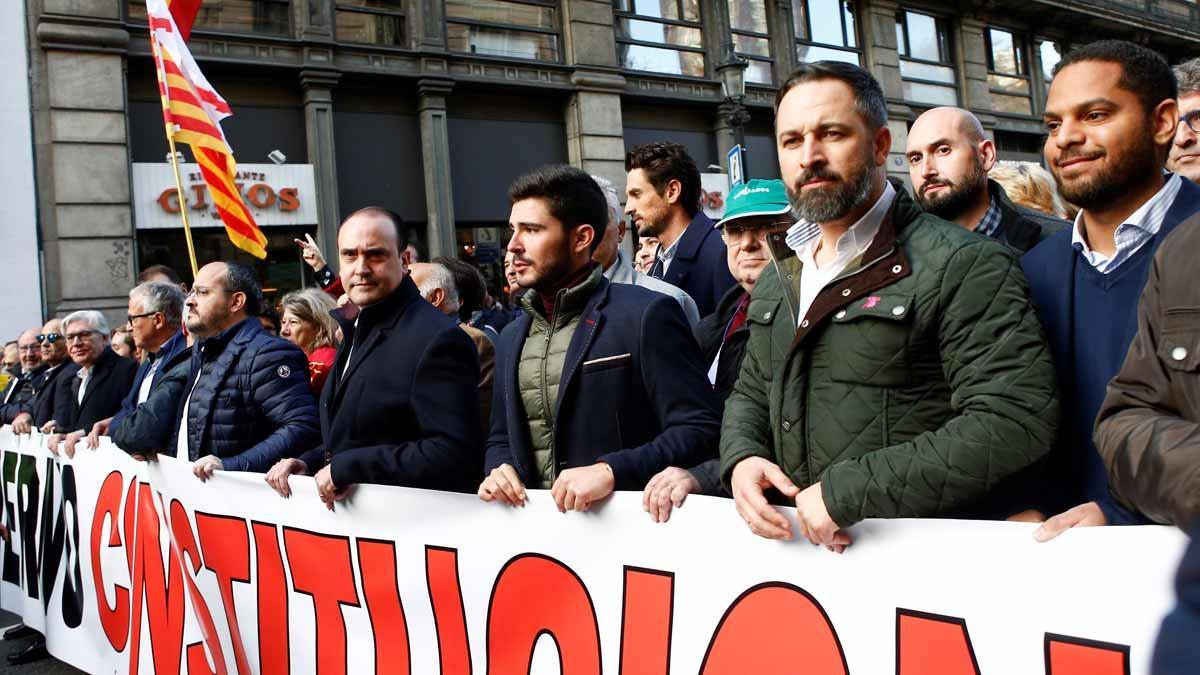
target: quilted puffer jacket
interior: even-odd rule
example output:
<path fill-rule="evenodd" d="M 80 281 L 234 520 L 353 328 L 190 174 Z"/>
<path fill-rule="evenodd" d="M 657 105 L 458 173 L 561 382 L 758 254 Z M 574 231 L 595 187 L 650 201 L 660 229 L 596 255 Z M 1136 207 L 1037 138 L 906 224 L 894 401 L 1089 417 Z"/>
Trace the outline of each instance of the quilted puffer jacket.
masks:
<path fill-rule="evenodd" d="M 1055 372 L 1046 340 L 1028 296 L 1027 285 L 1016 256 L 1003 245 L 920 211 L 901 188 L 871 245 L 858 262 L 820 291 L 805 317 L 796 317 L 801 264 L 780 233 L 768 239 L 773 261 L 756 284 L 748 311 L 750 336 L 740 376 L 726 404 L 721 437 L 721 471 L 726 487 L 737 463 L 754 455 L 776 462 L 801 489 L 820 481 L 829 515 L 842 527 L 870 517 L 966 516 L 978 511 L 998 482 L 1031 464 L 1050 449 L 1059 416 Z"/>

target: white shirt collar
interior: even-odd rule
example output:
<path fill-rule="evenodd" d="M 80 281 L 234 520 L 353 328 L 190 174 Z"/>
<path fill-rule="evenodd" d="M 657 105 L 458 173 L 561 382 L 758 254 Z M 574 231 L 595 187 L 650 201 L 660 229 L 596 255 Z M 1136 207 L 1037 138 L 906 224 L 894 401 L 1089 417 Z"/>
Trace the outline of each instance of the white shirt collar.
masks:
<path fill-rule="evenodd" d="M 890 182 L 885 182 L 885 189 L 871 208 L 838 239 L 836 255 L 839 260 L 852 258 L 865 252 L 875 237 L 896 195 L 896 191 Z M 820 236 L 813 236 L 800 244 L 796 251 L 806 265 L 814 264 L 815 254 L 821 240 Z M 800 231 L 812 227 L 807 221 L 802 220 L 788 230 Z"/>
<path fill-rule="evenodd" d="M 1115 235 L 1117 251 L 1111 259 L 1093 251 L 1088 244 L 1083 234 L 1085 230 L 1084 215 L 1082 210 L 1077 214 L 1072 229 L 1072 247 L 1079 246 L 1084 256 L 1092 266 L 1103 272 L 1111 271 L 1139 248 L 1142 243 L 1157 234 L 1161 227 L 1166 214 L 1182 187 L 1182 177 L 1173 173 L 1168 176 L 1160 190 L 1136 210 L 1119 226 Z M 1119 236 L 1122 232 L 1137 230 L 1129 233 L 1136 236 Z"/>

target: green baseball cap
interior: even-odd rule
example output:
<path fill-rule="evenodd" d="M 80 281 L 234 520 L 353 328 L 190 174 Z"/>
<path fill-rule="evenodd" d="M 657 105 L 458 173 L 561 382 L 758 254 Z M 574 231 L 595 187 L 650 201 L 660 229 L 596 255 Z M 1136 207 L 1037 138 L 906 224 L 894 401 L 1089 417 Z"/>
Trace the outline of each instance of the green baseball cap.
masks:
<path fill-rule="evenodd" d="M 780 180 L 753 179 L 735 188 L 726 202 L 726 208 L 722 219 L 716 223 L 715 228 L 722 228 L 727 222 L 746 217 L 789 213 L 791 209 L 784 183 Z"/>

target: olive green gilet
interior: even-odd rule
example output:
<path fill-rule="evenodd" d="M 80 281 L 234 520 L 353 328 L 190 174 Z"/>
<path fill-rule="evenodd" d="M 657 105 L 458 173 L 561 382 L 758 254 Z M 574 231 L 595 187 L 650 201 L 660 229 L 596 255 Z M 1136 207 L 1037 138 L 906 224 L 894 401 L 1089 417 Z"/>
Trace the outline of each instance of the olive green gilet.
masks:
<path fill-rule="evenodd" d="M 549 489 L 557 475 L 554 447 L 554 424 L 559 390 L 566 354 L 579 323 L 582 311 L 603 275 L 599 266 L 595 266 L 592 273 L 581 283 L 571 288 L 560 290 L 556 297 L 553 326 L 543 314 L 537 292 L 526 293 L 521 301 L 522 307 L 531 317 L 532 321 L 522 349 L 518 366 L 518 388 L 528 423 L 534 457 L 541 485 L 526 486 L 535 489 Z"/>

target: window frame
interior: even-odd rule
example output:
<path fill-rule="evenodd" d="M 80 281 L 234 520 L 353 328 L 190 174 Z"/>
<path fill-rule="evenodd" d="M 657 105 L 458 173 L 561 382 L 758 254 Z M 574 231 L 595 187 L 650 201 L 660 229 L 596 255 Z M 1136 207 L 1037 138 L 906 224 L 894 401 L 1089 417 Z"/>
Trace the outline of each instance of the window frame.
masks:
<path fill-rule="evenodd" d="M 618 66 L 621 70 L 640 73 L 646 73 L 661 76 L 686 78 L 694 80 L 708 79 L 713 72 L 713 66 L 706 46 L 705 27 L 703 23 L 703 7 L 698 1 L 699 17 L 697 21 L 665 18 L 639 14 L 631 10 L 619 10 L 613 2 L 613 28 Z M 660 71 L 644 70 L 627 67 L 623 62 L 620 51 L 621 45 L 631 45 L 689 53 L 700 54 L 704 63 L 704 74 L 699 76 L 680 73 L 665 73 Z M 701 47 L 694 47 L 622 37 L 618 28 L 621 19 L 646 22 L 692 29 L 700 31 Z M 671 0 L 676 4 L 677 16 L 683 16 L 682 0 Z M 636 7 L 634 0 L 628 0 L 629 7 Z M 731 28 L 731 43 L 733 32 Z"/>
<path fill-rule="evenodd" d="M 754 0 L 762 3 L 767 21 L 767 32 L 763 33 L 735 28 L 733 26 L 732 11 L 729 18 L 731 42 L 734 46 L 735 54 L 743 59 L 768 64 L 771 75 L 771 81 L 766 83 L 750 82 L 747 78 L 746 85 L 773 86 L 778 80 L 778 75 L 776 69 L 776 58 L 772 55 L 765 56 L 743 52 L 736 49 L 737 42 L 735 36 L 741 36 L 749 38 L 762 39 L 768 43 L 768 51 L 772 53 L 772 37 L 770 33 L 771 23 L 767 0 Z M 738 0 L 726 0 L 727 6 Z"/>
<path fill-rule="evenodd" d="M 262 33 L 253 29 L 244 31 L 209 27 L 198 23 L 193 26 L 192 35 L 230 36 L 252 36 L 266 40 L 295 40 L 295 34 L 294 5 L 293 0 L 249 0 L 253 2 L 259 2 L 266 5 L 285 6 L 286 25 L 281 33 Z M 131 24 L 139 26 L 149 26 L 143 19 L 133 17 L 130 12 L 131 6 L 135 3 L 145 7 L 145 0 L 122 0 L 122 15 L 125 22 Z"/>
<path fill-rule="evenodd" d="M 339 43 L 370 46 L 384 48 L 399 48 L 404 49 L 409 47 L 410 41 L 408 14 L 408 2 L 401 2 L 398 9 L 390 9 L 344 4 L 345 0 L 334 0 L 333 4 L 334 18 L 333 25 L 334 39 Z M 338 35 L 337 28 L 337 18 L 339 12 L 343 12 L 391 17 L 398 17 L 402 24 L 401 44 L 384 44 L 347 40 Z"/>
<path fill-rule="evenodd" d="M 841 24 L 843 43 L 847 40 L 850 34 L 846 25 L 845 17 L 847 9 L 854 18 L 854 25 L 853 29 L 855 46 L 838 45 L 816 41 L 810 38 L 813 34 L 812 15 L 809 0 L 791 0 L 793 16 L 795 12 L 795 1 L 803 2 L 806 33 L 809 37 L 803 38 L 795 34 L 792 47 L 795 58 L 799 61 L 799 46 L 805 46 L 818 47 L 853 53 L 858 56 L 858 64 L 862 67 L 864 52 L 862 37 L 860 28 L 861 20 L 858 10 L 859 5 L 853 0 L 837 0 L 839 5 L 839 20 Z M 795 29 L 795 19 L 793 18 L 793 29 Z"/>
<path fill-rule="evenodd" d="M 934 86 L 945 89 L 953 89 L 955 96 L 955 106 L 961 105 L 962 97 L 959 73 L 954 58 L 954 36 L 950 17 L 924 10 L 899 6 L 896 13 L 895 26 L 902 29 L 904 43 L 897 45 L 898 60 L 900 68 L 901 81 Z M 909 55 L 911 51 L 911 43 L 906 16 L 909 12 L 934 19 L 935 30 L 939 38 L 938 42 L 939 58 L 946 60 L 935 61 Z M 949 68 L 954 75 L 953 83 L 904 75 L 902 65 L 905 60 L 915 64 Z M 919 107 L 936 107 L 944 104 L 904 99 L 908 103 L 915 104 Z"/>
<path fill-rule="evenodd" d="M 1021 97 L 1029 100 L 1029 113 L 1016 113 L 992 109 L 996 114 L 1026 116 L 1032 117 L 1040 113 L 1035 97 L 1031 43 L 1026 33 L 1001 25 L 986 24 L 983 32 L 985 44 L 985 58 L 989 80 L 988 84 L 989 94 L 1011 97 Z M 1024 71 L 1015 74 L 995 70 L 994 55 L 994 48 L 991 34 L 992 30 L 1004 32 L 1012 38 L 1014 56 Z M 1021 94 L 997 89 L 992 86 L 990 77 L 994 76 L 1025 80 L 1028 94 Z"/>
<path fill-rule="evenodd" d="M 451 17 L 443 4 L 444 24 L 448 43 L 451 24 L 466 26 L 473 26 L 495 30 L 519 33 L 533 33 L 556 36 L 556 58 L 552 60 L 459 51 L 446 48 L 452 54 L 466 54 L 473 57 L 519 61 L 533 63 L 563 63 L 563 55 L 562 3 L 557 0 L 502 0 L 509 3 L 535 6 L 554 10 L 556 28 L 548 28 Z"/>

